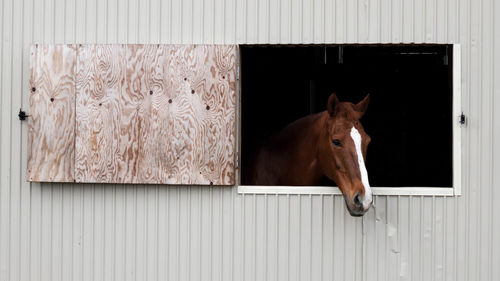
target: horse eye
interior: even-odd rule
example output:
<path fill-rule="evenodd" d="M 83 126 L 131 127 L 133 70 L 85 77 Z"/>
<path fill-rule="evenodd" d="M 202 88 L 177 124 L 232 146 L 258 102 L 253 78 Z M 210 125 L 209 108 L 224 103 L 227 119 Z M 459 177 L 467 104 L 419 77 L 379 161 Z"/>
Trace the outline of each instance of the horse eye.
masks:
<path fill-rule="evenodd" d="M 332 139 L 332 143 L 336 146 L 339 146 L 340 148 L 341 144 L 340 140 L 336 139 L 334 139 L 333 141 Z"/>

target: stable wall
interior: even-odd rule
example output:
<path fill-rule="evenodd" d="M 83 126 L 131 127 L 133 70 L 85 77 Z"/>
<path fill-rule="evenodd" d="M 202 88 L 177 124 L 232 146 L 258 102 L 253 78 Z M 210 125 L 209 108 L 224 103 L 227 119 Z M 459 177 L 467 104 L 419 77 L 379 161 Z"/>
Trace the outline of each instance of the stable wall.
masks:
<path fill-rule="evenodd" d="M 500 22 L 500 5 L 493 0 L 378 1 L 240 0 L 143 1 L 1 0 L 0 12 L 0 280 L 384 280 L 500 280 L 500 223 L 494 201 L 500 194 L 500 151 L 495 145 L 500 139 L 500 84 Z M 375 196 L 375 207 L 364 218 L 353 218 L 346 213 L 342 196 L 329 195 L 238 195 L 236 188 L 146 185 L 55 184 L 26 182 L 27 124 L 16 119 L 19 108 L 28 109 L 29 83 L 29 48 L 32 43 L 205 43 L 361 43 L 366 42 L 460 43 L 462 51 L 462 104 L 469 123 L 462 131 L 462 197 Z"/>

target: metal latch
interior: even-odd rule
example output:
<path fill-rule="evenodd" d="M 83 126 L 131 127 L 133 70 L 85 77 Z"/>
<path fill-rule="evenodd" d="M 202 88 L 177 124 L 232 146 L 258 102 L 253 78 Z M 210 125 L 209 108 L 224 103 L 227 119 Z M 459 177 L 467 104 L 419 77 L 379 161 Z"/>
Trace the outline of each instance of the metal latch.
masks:
<path fill-rule="evenodd" d="M 459 122 L 461 125 L 465 125 L 466 123 L 466 117 L 463 112 L 462 112 L 460 116 L 459 117 Z"/>

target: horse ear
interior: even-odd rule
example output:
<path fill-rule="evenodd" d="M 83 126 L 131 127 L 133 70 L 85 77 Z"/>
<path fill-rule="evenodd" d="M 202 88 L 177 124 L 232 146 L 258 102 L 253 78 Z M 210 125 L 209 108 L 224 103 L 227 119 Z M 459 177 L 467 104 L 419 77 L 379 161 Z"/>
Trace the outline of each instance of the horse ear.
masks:
<path fill-rule="evenodd" d="M 338 104 L 339 104 L 339 101 L 335 93 L 332 93 L 329 98 L 327 104 L 327 109 L 330 116 L 334 116 L 335 114 L 335 109 Z"/>
<path fill-rule="evenodd" d="M 361 116 L 363 116 L 367 109 L 370 99 L 370 94 L 367 94 L 365 98 L 357 104 L 355 106 L 356 111 L 360 112 L 361 114 Z"/>

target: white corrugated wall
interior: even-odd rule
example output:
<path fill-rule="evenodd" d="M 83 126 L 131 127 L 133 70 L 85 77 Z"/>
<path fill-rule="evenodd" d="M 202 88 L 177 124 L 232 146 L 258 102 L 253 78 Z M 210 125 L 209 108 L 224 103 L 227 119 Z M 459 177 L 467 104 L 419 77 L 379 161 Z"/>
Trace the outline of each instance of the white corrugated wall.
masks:
<path fill-rule="evenodd" d="M 500 215 L 495 205 L 500 192 L 500 2 L 493 0 L 335 0 L 186 0 L 89 0 L 0 0 L 0 135 L 0 280 L 398 280 L 500 280 Z M 238 195 L 235 188 L 122 185 L 30 184 L 25 181 L 27 123 L 16 119 L 19 108 L 28 109 L 29 46 L 33 43 L 293 43 L 395 42 L 462 43 L 462 84 L 463 108 L 468 117 L 468 126 L 463 131 L 463 184 L 462 197 L 376 196 L 375 207 L 363 218 L 353 218 L 346 214 L 342 197 L 325 195 Z"/>

